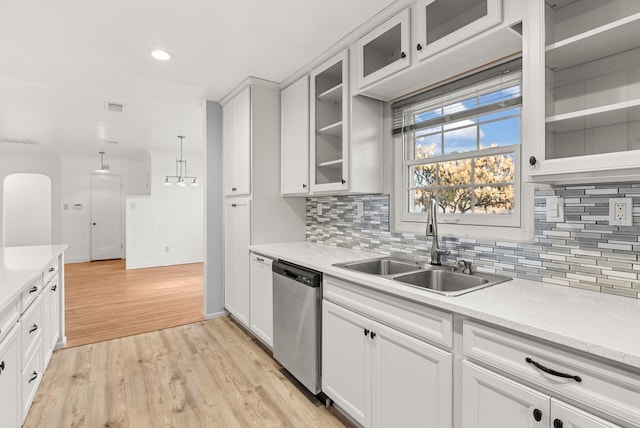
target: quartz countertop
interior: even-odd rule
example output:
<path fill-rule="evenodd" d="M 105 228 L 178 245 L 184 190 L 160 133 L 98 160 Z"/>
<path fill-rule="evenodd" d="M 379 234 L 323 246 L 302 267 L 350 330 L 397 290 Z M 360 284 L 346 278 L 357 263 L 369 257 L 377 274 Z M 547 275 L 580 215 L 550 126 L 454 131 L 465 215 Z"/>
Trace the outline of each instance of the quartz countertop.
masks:
<path fill-rule="evenodd" d="M 636 368 L 640 370 L 640 300 L 515 278 L 509 281 L 455 297 L 444 296 L 397 282 L 331 266 L 336 263 L 380 257 L 385 255 L 307 242 L 292 242 L 249 246 L 250 250 L 271 258 L 284 260 L 320 271 L 327 275 L 354 282 L 373 289 L 480 320 L 538 338 L 550 341 Z"/>
<path fill-rule="evenodd" d="M 0 312 L 8 304 L 19 295 L 25 285 L 42 273 L 46 266 L 63 252 L 67 247 L 67 245 L 43 245 L 41 246 L 0 247 Z"/>

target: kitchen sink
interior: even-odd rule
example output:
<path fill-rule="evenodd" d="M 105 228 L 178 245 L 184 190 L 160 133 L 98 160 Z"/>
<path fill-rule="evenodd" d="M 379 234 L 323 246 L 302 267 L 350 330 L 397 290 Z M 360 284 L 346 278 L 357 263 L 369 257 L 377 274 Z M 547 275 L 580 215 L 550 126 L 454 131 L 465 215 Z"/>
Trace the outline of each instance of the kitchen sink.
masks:
<path fill-rule="evenodd" d="M 335 266 L 354 271 L 380 276 L 385 276 L 399 274 L 418 270 L 421 268 L 414 262 L 400 258 L 388 257 L 379 258 L 359 261 L 336 264 L 333 265 Z"/>
<path fill-rule="evenodd" d="M 399 275 L 393 277 L 394 280 L 433 291 L 450 296 L 455 296 L 469 292 L 492 285 L 510 280 L 511 278 L 504 276 L 477 272 L 472 274 L 465 274 L 449 270 L 435 269 L 429 269 L 416 272 Z"/>
<path fill-rule="evenodd" d="M 334 264 L 333 266 L 361 273 L 372 275 L 447 296 L 456 296 L 494 285 L 512 279 L 509 277 L 481 272 L 463 273 L 461 269 L 454 267 L 441 265 L 420 264 L 416 262 L 398 257 L 381 257 L 379 258 Z"/>

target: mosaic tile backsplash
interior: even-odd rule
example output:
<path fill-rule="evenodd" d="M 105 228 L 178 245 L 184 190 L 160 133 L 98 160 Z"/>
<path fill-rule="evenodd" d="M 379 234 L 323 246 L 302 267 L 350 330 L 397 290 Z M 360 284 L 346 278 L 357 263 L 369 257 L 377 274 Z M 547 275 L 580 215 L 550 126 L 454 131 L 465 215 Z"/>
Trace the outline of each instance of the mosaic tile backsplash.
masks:
<path fill-rule="evenodd" d="M 640 184 L 614 185 L 559 187 L 539 187 L 535 193 L 535 238 L 533 243 L 521 243 L 477 239 L 461 239 L 451 236 L 441 236 L 441 244 L 452 251 L 447 261 L 454 262 L 460 258 L 470 258 L 479 271 L 503 273 L 511 276 L 640 299 Z M 306 237 L 308 241 L 392 255 L 424 256 L 430 252 L 431 239 L 421 234 L 390 232 L 389 195 L 361 195 L 357 196 L 335 196 L 307 198 L 306 219 Z M 633 226 L 608 225 L 609 198 L 633 197 Z M 564 198 L 565 222 L 547 222 L 545 213 L 546 197 L 555 195 Z M 317 211 L 318 202 L 322 208 L 321 216 Z M 363 216 L 357 215 L 360 208 Z"/>

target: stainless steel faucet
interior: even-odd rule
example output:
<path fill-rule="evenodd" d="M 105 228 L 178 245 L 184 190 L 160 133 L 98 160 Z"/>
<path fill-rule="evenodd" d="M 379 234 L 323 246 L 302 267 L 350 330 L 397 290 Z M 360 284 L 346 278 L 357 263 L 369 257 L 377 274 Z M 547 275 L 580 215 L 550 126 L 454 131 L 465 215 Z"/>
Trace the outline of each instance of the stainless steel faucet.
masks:
<path fill-rule="evenodd" d="M 428 203 L 429 207 L 426 228 L 426 235 L 432 237 L 431 258 L 430 263 L 434 265 L 441 265 L 441 255 L 450 255 L 450 251 L 439 246 L 437 224 L 437 204 L 435 198 L 430 198 Z"/>

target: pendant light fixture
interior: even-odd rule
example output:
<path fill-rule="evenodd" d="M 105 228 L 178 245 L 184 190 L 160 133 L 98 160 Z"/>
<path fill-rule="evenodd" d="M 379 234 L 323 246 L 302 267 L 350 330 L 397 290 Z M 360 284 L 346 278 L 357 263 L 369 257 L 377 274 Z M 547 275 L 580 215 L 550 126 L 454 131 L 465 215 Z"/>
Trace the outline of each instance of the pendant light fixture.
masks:
<path fill-rule="evenodd" d="M 191 186 L 198 186 L 199 184 L 196 177 L 187 175 L 187 160 L 183 158 L 183 139 L 187 137 L 179 135 L 178 137 L 180 141 L 180 158 L 176 160 L 176 175 L 169 175 L 165 176 L 165 180 L 162 184 L 166 186 L 170 186 L 175 185 L 181 187 L 186 187 L 188 183 Z"/>
<path fill-rule="evenodd" d="M 101 151 L 99 152 L 100 156 L 100 168 L 95 170 L 96 173 L 108 173 L 109 171 L 109 166 L 104 164 L 104 156 L 105 152 L 103 151 Z"/>

